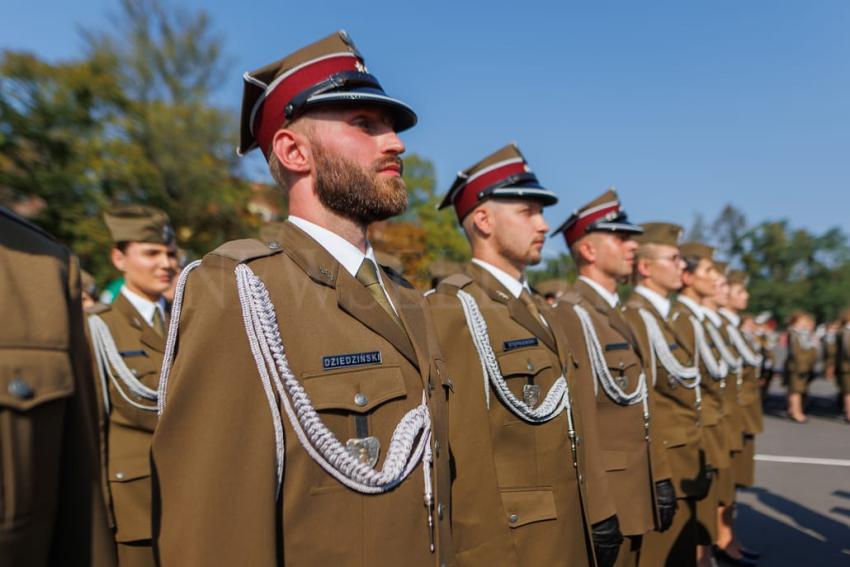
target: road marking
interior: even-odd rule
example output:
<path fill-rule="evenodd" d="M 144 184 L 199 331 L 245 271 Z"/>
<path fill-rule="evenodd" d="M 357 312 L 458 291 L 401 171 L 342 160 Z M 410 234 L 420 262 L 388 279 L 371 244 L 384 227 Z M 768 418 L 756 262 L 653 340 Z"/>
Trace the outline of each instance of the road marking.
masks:
<path fill-rule="evenodd" d="M 802 457 L 771 455 L 766 455 L 756 454 L 754 458 L 758 461 L 784 463 L 821 465 L 850 467 L 850 460 L 846 459 L 838 459 L 816 458 Z"/>

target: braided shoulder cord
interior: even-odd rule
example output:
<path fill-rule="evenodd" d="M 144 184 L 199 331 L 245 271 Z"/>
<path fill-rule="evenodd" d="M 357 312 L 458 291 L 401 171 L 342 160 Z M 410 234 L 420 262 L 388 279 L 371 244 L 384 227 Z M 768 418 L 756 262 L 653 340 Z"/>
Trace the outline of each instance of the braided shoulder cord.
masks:
<path fill-rule="evenodd" d="M 467 292 L 458 289 L 457 296 L 461 303 L 466 319 L 482 368 L 485 398 L 488 410 L 490 406 L 489 399 L 490 384 L 507 408 L 518 417 L 530 423 L 544 423 L 558 416 L 562 411 L 567 410 L 569 426 L 572 432 L 572 421 L 568 385 L 563 374 L 551 386 L 544 399 L 536 408 L 529 407 L 524 401 L 517 398 L 509 389 L 500 369 L 490 341 L 486 322 L 474 298 Z"/>
<path fill-rule="evenodd" d="M 729 370 L 728 366 L 725 360 L 716 360 L 706 340 L 703 328 L 694 316 L 690 314 L 689 318 L 695 334 L 696 350 L 703 359 L 711 377 L 717 381 L 723 381 L 727 375 Z"/>
<path fill-rule="evenodd" d="M 722 358 L 732 372 L 740 372 L 742 365 L 742 359 L 736 356 L 730 351 L 721 335 L 719 330 L 712 322 L 708 321 L 706 327 L 711 337 L 712 341 L 718 350 Z"/>
<path fill-rule="evenodd" d="M 763 359 L 762 355 L 755 353 L 750 347 L 738 329 L 738 328 L 731 324 L 726 327 L 733 345 L 737 350 L 747 365 L 755 367 L 760 367 Z"/>
<path fill-rule="evenodd" d="M 646 377 L 644 372 L 641 372 L 637 385 L 631 393 L 626 393 L 615 381 L 609 371 L 601 345 L 589 314 L 584 308 L 579 305 L 572 306 L 579 317 L 584 334 L 593 371 L 597 379 L 594 383 L 597 395 L 598 389 L 597 383 L 602 385 L 603 389 L 608 396 L 619 405 L 633 405 L 639 402 L 643 402 L 646 414 L 648 414 Z"/>
<path fill-rule="evenodd" d="M 113 338 L 106 323 L 97 315 L 92 315 L 87 319 L 103 392 L 104 406 L 107 415 L 110 410 L 109 395 L 107 381 L 111 381 L 116 390 L 125 401 L 138 409 L 149 412 L 156 412 L 157 406 L 136 402 L 125 392 L 125 388 L 137 397 L 154 402 L 157 402 L 157 391 L 148 387 L 137 378 L 128 367 L 118 351 Z"/>
<path fill-rule="evenodd" d="M 698 358 L 695 357 L 694 366 L 690 367 L 683 366 L 673 355 L 655 318 L 644 309 L 640 309 L 639 313 L 646 326 L 650 344 L 651 364 L 653 376 L 653 386 L 656 382 L 656 356 L 671 377 L 678 383 L 687 389 L 695 390 L 695 403 L 697 408 L 701 407 L 701 377 L 699 373 Z"/>

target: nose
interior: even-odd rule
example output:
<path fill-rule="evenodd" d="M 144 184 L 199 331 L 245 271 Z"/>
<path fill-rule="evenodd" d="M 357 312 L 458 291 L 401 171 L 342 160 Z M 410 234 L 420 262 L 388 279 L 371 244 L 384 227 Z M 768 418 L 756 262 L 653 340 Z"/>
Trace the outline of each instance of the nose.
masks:
<path fill-rule="evenodd" d="M 384 154 L 399 155 L 404 153 L 406 148 L 400 137 L 398 135 L 393 129 L 388 129 L 386 133 L 382 137 L 382 150 Z"/>
<path fill-rule="evenodd" d="M 537 231 L 546 234 L 549 232 L 550 228 L 544 217 L 542 213 L 536 215 L 538 219 L 537 227 Z"/>

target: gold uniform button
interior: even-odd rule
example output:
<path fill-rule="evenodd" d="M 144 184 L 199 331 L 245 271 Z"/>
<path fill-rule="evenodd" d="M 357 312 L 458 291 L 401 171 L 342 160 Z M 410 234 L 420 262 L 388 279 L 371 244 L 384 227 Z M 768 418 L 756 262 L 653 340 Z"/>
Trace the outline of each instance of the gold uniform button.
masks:
<path fill-rule="evenodd" d="M 364 394 L 360 392 L 354 396 L 354 401 L 356 405 L 361 407 L 365 406 L 368 402 L 368 397 Z"/>

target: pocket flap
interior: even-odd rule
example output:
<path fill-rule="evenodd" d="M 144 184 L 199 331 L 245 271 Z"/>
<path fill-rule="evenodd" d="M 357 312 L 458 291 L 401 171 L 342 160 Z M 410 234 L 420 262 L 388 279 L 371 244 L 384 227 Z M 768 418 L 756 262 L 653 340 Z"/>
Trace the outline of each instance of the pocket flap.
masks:
<path fill-rule="evenodd" d="M 110 459 L 109 466 L 109 482 L 126 482 L 150 476 L 151 475 L 149 458 L 146 454 L 145 456 L 120 459 Z"/>
<path fill-rule="evenodd" d="M 332 372 L 324 372 L 304 374 L 303 385 L 315 410 L 340 409 L 360 413 L 365 413 L 390 400 L 406 397 L 406 390 L 399 366 L 387 366 Z"/>
<path fill-rule="evenodd" d="M 617 451 L 602 451 L 603 455 L 603 461 L 606 472 L 612 471 L 625 470 L 627 467 L 627 456 L 625 452 Z"/>
<path fill-rule="evenodd" d="M 507 515 L 508 525 L 512 528 L 520 527 L 534 522 L 557 519 L 557 511 L 553 491 L 546 489 L 536 489 L 534 490 L 509 490 L 501 492 L 503 507 Z"/>
<path fill-rule="evenodd" d="M 667 449 L 671 449 L 687 445 L 690 441 L 688 438 L 687 432 L 679 428 L 671 428 L 664 431 L 661 435 L 663 446 Z"/>
<path fill-rule="evenodd" d="M 506 377 L 520 375 L 533 376 L 544 370 L 552 367 L 550 359 L 546 352 L 542 352 L 539 350 L 518 350 L 502 353 L 498 355 L 498 363 L 503 376 Z"/>
<path fill-rule="evenodd" d="M 71 365 L 67 353 L 60 351 L 13 349 L 1 349 L 0 354 L 0 406 L 11 408 L 18 411 L 27 411 L 43 403 L 69 396 L 73 393 L 74 389 Z"/>

